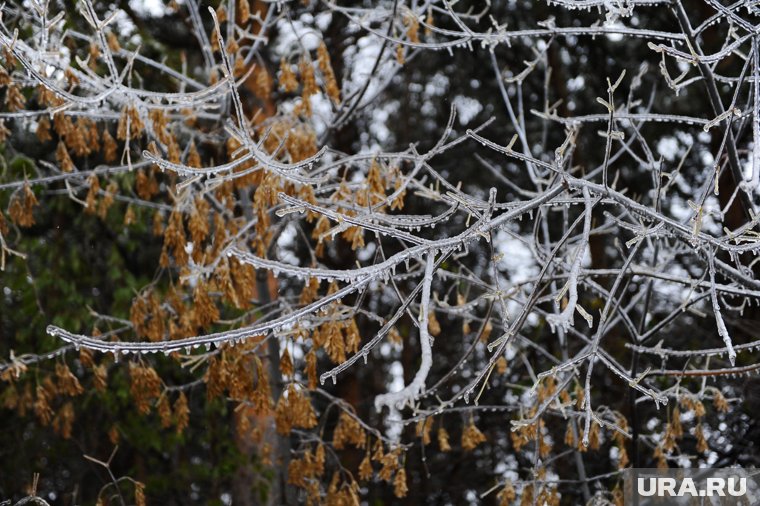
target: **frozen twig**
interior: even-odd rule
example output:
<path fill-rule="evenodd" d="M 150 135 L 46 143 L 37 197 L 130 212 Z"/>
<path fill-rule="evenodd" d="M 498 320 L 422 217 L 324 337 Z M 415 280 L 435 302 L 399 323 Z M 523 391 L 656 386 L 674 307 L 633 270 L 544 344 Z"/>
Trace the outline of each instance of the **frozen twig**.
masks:
<path fill-rule="evenodd" d="M 399 392 L 387 393 L 379 395 L 375 398 L 375 409 L 380 412 L 385 405 L 393 412 L 402 409 L 406 404 L 414 402 L 420 394 L 424 392 L 426 379 L 433 363 L 432 346 L 432 338 L 429 333 L 428 328 L 430 308 L 431 286 L 433 281 L 435 260 L 432 250 L 428 255 L 425 267 L 419 317 L 419 338 L 421 350 L 421 360 L 419 368 L 412 381 Z"/>
<path fill-rule="evenodd" d="M 577 248 L 569 273 L 566 289 L 568 293 L 567 301 L 564 309 L 557 315 L 554 314 L 547 316 L 547 321 L 551 327 L 553 332 L 560 328 L 566 331 L 573 325 L 573 318 L 577 307 L 578 295 L 578 276 L 582 265 L 583 259 L 587 253 L 589 236 L 591 228 L 592 204 L 591 198 L 587 188 L 583 187 L 582 191 L 586 207 L 585 212 L 583 231 L 581 242 Z M 592 321 L 589 316 L 588 322 L 591 327 Z"/>
<path fill-rule="evenodd" d="M 732 366 L 735 366 L 736 352 L 733 346 L 731 338 L 721 314 L 721 309 L 718 300 L 718 296 L 715 287 L 715 269 L 713 255 L 708 253 L 709 272 L 711 285 L 710 289 L 710 293 L 713 311 L 719 336 L 722 338 L 726 346 L 729 360 Z"/>

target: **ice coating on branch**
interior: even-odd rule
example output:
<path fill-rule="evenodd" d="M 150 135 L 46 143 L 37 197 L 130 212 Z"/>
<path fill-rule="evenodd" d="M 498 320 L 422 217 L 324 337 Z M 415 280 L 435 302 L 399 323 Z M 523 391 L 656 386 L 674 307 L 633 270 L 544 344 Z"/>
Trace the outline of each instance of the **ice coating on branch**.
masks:
<path fill-rule="evenodd" d="M 425 382 L 433 363 L 432 348 L 432 339 L 428 331 L 428 327 L 430 307 L 431 287 L 434 272 L 435 256 L 432 250 L 428 255 L 423 279 L 422 298 L 420 306 L 420 313 L 419 336 L 421 351 L 421 361 L 420 366 L 411 383 L 398 392 L 378 395 L 375 399 L 375 408 L 379 413 L 384 406 L 388 406 L 392 413 L 403 408 L 409 403 L 413 402 L 425 390 Z"/>
<path fill-rule="evenodd" d="M 586 208 L 585 212 L 582 242 L 578 247 L 572 264 L 570 270 L 566 287 L 568 294 L 568 299 L 565 307 L 562 312 L 556 315 L 548 315 L 546 319 L 551 328 L 552 332 L 556 332 L 557 328 L 561 328 L 567 332 L 574 322 L 573 318 L 575 310 L 581 308 L 577 307 L 578 295 L 578 277 L 582 264 L 583 259 L 588 250 L 588 242 L 591 226 L 592 205 L 590 196 L 588 190 L 584 187 L 583 195 Z M 581 315 L 592 325 L 591 317 L 585 311 L 581 311 Z"/>
<path fill-rule="evenodd" d="M 716 321 L 717 328 L 719 336 L 723 339 L 725 345 L 728 352 L 728 357 L 732 367 L 735 365 L 736 353 L 733 346 L 732 340 L 726 326 L 721 313 L 721 309 L 718 300 L 718 296 L 715 287 L 715 273 L 714 260 L 712 255 L 708 255 L 708 259 L 710 280 L 711 283 L 710 292 L 712 307 Z"/>

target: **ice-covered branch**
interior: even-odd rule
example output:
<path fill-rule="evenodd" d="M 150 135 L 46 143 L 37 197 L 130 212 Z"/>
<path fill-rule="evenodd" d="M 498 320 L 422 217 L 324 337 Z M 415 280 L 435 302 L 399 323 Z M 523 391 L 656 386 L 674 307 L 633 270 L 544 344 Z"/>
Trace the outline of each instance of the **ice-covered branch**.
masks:
<path fill-rule="evenodd" d="M 419 338 L 421 350 L 420 366 L 412 381 L 400 391 L 378 395 L 375 399 L 374 405 L 377 411 L 381 411 L 384 406 L 389 407 L 392 412 L 402 409 L 416 400 L 420 394 L 424 392 L 426 379 L 433 363 L 432 346 L 432 339 L 428 329 L 431 307 L 430 309 L 431 287 L 434 275 L 435 258 L 434 253 L 430 252 L 427 257 L 424 275 L 419 317 Z"/>
<path fill-rule="evenodd" d="M 547 321 L 550 325 L 554 333 L 558 328 L 562 328 L 565 332 L 573 325 L 574 314 L 577 308 L 578 294 L 578 276 L 582 265 L 583 259 L 587 253 L 588 249 L 589 234 L 591 229 L 592 203 L 588 189 L 584 187 L 582 190 L 586 208 L 585 213 L 583 231 L 581 242 L 577 248 L 574 259 L 571 265 L 566 286 L 562 293 L 566 290 L 568 294 L 565 307 L 560 314 L 547 316 Z M 589 328 L 592 324 L 592 319 L 588 318 Z"/>
<path fill-rule="evenodd" d="M 722 316 L 717 293 L 715 286 L 715 268 L 713 255 L 708 253 L 709 272 L 711 285 L 710 289 L 710 293 L 713 311 L 719 336 L 722 338 L 726 346 L 729 360 L 732 366 L 735 366 L 736 352 L 734 349 L 732 341 Z"/>

